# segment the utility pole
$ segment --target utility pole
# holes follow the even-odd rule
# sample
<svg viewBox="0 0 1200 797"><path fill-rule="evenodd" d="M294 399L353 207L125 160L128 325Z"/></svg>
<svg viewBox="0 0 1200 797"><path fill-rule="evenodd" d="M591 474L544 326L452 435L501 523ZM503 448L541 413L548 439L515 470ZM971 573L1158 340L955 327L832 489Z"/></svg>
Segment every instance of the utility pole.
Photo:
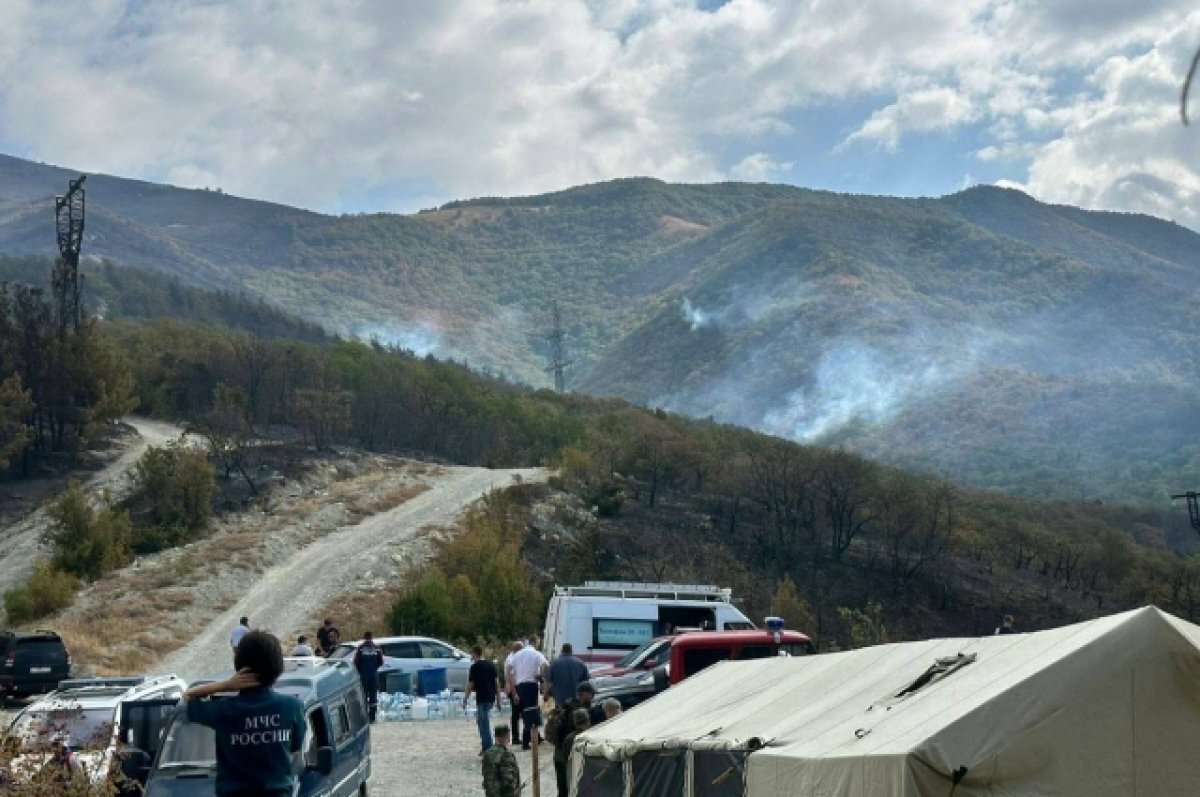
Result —
<svg viewBox="0 0 1200 797"><path fill-rule="evenodd" d="M55 263L52 279L59 335L60 339L65 339L68 330L78 330L82 320L82 307L79 268L79 259L84 228L85 208L85 191L82 187L87 175L82 175L75 180L70 181L67 193L56 197L55 206L57 241L61 256Z"/></svg>
<svg viewBox="0 0 1200 797"><path fill-rule="evenodd" d="M546 372L554 374L555 391L560 394L565 393L565 369L572 364L566 357L565 342L565 333L563 329L560 310L557 301L553 305L553 331L546 337L552 347L552 361L550 366L546 368Z"/></svg>

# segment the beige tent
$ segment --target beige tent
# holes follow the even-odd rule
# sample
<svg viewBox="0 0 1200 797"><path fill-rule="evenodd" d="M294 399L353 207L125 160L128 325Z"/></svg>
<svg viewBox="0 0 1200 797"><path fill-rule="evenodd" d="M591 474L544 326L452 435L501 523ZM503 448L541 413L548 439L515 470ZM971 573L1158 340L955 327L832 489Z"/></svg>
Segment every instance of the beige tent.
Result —
<svg viewBox="0 0 1200 797"><path fill-rule="evenodd" d="M1165 797L1200 794L1200 628L1151 607L1049 631L993 637L936 640L888 645L810 657L721 663L579 737L572 758L572 797L773 797L780 795L835 797Z"/></svg>

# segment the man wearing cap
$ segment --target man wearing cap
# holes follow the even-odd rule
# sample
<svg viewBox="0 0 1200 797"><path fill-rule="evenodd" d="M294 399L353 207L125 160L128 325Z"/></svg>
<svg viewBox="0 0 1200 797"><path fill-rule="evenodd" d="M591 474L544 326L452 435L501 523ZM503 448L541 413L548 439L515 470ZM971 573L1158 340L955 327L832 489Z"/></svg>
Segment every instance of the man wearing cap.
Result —
<svg viewBox="0 0 1200 797"><path fill-rule="evenodd" d="M519 768L515 757L508 747L511 737L509 727L502 724L496 726L494 732L495 742L483 755L482 762L483 784L486 797L518 797L520 790L520 777Z"/></svg>

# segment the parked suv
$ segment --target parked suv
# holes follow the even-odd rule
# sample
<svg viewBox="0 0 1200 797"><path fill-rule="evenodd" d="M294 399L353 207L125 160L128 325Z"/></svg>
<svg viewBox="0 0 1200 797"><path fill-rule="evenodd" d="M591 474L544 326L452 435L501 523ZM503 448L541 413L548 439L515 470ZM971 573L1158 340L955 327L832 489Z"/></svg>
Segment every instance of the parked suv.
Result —
<svg viewBox="0 0 1200 797"><path fill-rule="evenodd" d="M32 632L0 631L0 697L21 697L47 693L56 689L60 681L69 677L71 662L69 652L60 636L52 631L39 630Z"/></svg>
<svg viewBox="0 0 1200 797"><path fill-rule="evenodd" d="M63 681L56 690L34 702L17 715L4 737L3 744L12 755L10 776L15 780L31 775L56 759L98 785L119 772L131 779L143 782L152 762L139 732L152 718L166 716L178 703L188 684L174 674L153 677L82 678Z"/></svg>
<svg viewBox="0 0 1200 797"><path fill-rule="evenodd" d="M411 636L377 637L373 640L384 652L384 668L413 673L415 682L417 670L443 668L447 670L447 680L449 688L459 691L465 690L471 659L466 653L442 641L428 637ZM330 655L331 659L351 660L362 640L340 644Z"/></svg>

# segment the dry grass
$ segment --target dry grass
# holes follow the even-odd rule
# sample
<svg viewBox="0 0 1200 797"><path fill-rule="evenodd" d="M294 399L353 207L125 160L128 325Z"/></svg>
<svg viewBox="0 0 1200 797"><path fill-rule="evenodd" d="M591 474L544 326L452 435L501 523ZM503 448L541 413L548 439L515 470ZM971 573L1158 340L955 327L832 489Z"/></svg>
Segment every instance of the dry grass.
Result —
<svg viewBox="0 0 1200 797"><path fill-rule="evenodd" d="M90 597L52 620L65 639L80 670L106 675L144 672L164 656L183 646L210 615L228 608L236 599L218 586L231 575L260 573L293 546L304 545L330 530L323 521L309 528L309 519L335 504L342 504L351 523L392 509L431 489L418 477L443 472L444 468L405 461L373 461L374 468L336 481L329 472L311 473L286 495L271 495L275 510L268 514L230 515L212 534L182 552L149 559L106 576L89 587ZM320 615L337 617L345 635L359 634L368 628L386 630L387 615L400 587L390 585L386 588L362 589L335 601Z"/></svg>
<svg viewBox="0 0 1200 797"><path fill-rule="evenodd" d="M100 675L124 675L144 672L148 661L153 661L186 642L185 635L148 631L146 619L154 610L144 611L128 606L118 613L90 611L81 616L66 617L57 622L55 627L65 641L76 664L85 662L88 670Z"/></svg>

